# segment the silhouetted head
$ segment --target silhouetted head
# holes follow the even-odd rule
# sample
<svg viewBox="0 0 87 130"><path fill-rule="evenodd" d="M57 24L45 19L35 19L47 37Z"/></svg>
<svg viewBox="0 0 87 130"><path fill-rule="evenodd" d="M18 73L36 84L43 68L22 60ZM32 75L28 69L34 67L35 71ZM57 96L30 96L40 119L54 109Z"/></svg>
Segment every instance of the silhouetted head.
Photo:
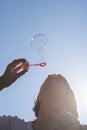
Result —
<svg viewBox="0 0 87 130"><path fill-rule="evenodd" d="M36 101L33 110L35 112L35 116L38 118L41 114L42 116L42 114L47 116L51 114L53 112L51 111L56 111L64 108L67 111L71 113L77 118L78 118L78 115L76 102L74 94L69 84L66 79L66 78L59 74L58 75L54 74L50 75L49 75L42 85Z"/></svg>

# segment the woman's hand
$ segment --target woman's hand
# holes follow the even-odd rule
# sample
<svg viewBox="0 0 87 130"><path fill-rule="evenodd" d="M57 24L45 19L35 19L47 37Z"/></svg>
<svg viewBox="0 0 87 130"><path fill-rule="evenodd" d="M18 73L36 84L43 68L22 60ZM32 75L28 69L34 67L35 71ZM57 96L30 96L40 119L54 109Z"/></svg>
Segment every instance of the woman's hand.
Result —
<svg viewBox="0 0 87 130"><path fill-rule="evenodd" d="M2 89L9 86L13 83L21 76L25 74L25 72L28 72L26 71L28 70L24 69L18 73L15 73L12 71L14 67L22 62L25 63L26 61L26 59L17 59L15 60L8 65L4 73L0 78L0 88Z"/></svg>

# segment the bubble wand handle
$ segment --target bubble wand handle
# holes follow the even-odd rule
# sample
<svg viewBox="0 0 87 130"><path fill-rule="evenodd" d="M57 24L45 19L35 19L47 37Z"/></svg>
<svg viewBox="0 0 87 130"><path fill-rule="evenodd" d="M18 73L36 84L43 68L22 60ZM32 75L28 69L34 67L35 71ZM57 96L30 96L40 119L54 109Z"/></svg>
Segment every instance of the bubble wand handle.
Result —
<svg viewBox="0 0 87 130"><path fill-rule="evenodd" d="M39 64L40 63L36 64L28 64L28 66L38 66L42 67L46 66L46 62L42 62Z"/></svg>

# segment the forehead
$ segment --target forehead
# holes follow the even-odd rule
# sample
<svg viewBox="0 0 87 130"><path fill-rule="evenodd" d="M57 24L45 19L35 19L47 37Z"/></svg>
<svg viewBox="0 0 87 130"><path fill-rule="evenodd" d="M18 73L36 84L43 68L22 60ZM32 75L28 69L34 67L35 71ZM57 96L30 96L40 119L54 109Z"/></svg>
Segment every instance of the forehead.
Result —
<svg viewBox="0 0 87 130"><path fill-rule="evenodd" d="M62 83L55 80L46 80L46 81L42 86L40 92L40 97L50 98L53 97L51 98L55 97L58 97L63 94L65 93L65 87Z"/></svg>

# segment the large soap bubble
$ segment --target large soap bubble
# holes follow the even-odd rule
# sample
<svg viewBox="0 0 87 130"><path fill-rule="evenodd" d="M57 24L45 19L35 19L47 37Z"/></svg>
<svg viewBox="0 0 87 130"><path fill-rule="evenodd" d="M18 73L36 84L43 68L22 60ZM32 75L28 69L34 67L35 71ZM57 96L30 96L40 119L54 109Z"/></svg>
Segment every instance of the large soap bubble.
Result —
<svg viewBox="0 0 87 130"><path fill-rule="evenodd" d="M34 36L33 37L31 40L31 44L32 48L37 49L45 47L45 46L47 43L47 36L43 33L39 33L41 34L38 34Z"/></svg>
<svg viewBox="0 0 87 130"><path fill-rule="evenodd" d="M43 54L44 50L44 49L47 43L47 37L44 33L40 33L38 34L33 36L33 38L31 40L31 46L32 48L37 50L37 53L40 58L39 61L44 61L45 60L44 57L44 52Z"/></svg>

